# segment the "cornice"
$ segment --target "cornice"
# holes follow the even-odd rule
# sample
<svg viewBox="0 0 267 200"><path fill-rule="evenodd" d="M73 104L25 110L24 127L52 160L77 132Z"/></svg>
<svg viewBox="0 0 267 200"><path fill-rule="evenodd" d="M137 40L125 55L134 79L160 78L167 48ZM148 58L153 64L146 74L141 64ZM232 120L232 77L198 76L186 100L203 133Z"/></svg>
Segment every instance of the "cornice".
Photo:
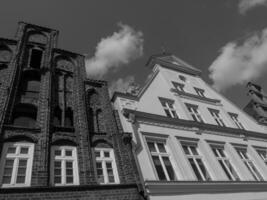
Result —
<svg viewBox="0 0 267 200"><path fill-rule="evenodd" d="M136 120L149 123L152 124L162 124L166 126L173 126L171 127L182 129L194 131L199 134L201 134L205 131L207 133L224 135L242 138L245 140L249 138L258 139L263 139L267 140L267 134L259 132L245 130L241 129L237 129L229 127L222 127L217 125L202 123L190 120L179 119L175 118L171 118L160 115L143 112L124 108L122 111L124 115L128 118L132 116L134 116L135 120L131 123L135 123Z"/></svg>
<svg viewBox="0 0 267 200"><path fill-rule="evenodd" d="M224 193L247 192L266 192L267 190L267 183L266 181L262 182L244 181L237 181L233 182L227 181L210 181L206 182L192 181L170 181L172 182L164 181L145 181L145 185L148 193L151 195L173 195L178 194L176 195L186 194L209 193Z"/></svg>

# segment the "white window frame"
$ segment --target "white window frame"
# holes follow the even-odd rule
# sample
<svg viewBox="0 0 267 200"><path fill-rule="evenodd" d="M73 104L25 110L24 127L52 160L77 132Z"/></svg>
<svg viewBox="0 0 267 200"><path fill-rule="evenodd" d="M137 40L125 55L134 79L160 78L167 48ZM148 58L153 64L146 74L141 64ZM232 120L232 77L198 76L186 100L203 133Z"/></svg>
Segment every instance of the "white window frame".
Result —
<svg viewBox="0 0 267 200"><path fill-rule="evenodd" d="M212 180L212 178L210 172L208 170L207 165L204 158L200 153L198 146L199 145L195 142L187 141L180 141L180 142L182 146L183 152L185 156L187 159L189 166L190 166L193 173L196 179L196 180L201 181L208 181ZM197 176L194 171L189 160L190 159L192 159L202 179L203 180L198 180ZM206 170L209 177L208 178L203 174L202 170L197 161L197 159L200 159L205 169ZM198 155L195 155L190 147L194 147ZM189 154L185 154L187 153L185 152L183 146L187 146L187 150L189 151Z"/></svg>
<svg viewBox="0 0 267 200"><path fill-rule="evenodd" d="M152 166L153 166L154 173L156 176L157 180L160 180L155 166L154 163L152 156L156 156L159 158L161 166L163 169L164 174L168 182L169 181L174 181L178 179L177 172L176 173L174 162L170 151L166 143L166 139L149 137L147 137L145 138L146 142L147 150L150 156ZM174 180L171 180L162 157L168 157L169 161L170 161L173 172L175 177L174 176ZM159 151L158 145L156 145L154 144L161 143L165 146L164 147L166 152L164 153ZM151 152L148 145L149 142L153 143L156 150L156 152Z"/></svg>
<svg viewBox="0 0 267 200"><path fill-rule="evenodd" d="M206 98L205 94L205 90L203 89L198 88L194 87L194 89L196 93L198 96Z"/></svg>
<svg viewBox="0 0 267 200"><path fill-rule="evenodd" d="M255 150L256 150L258 154L266 165L267 165L267 148L255 148Z"/></svg>
<svg viewBox="0 0 267 200"><path fill-rule="evenodd" d="M236 147L237 154L238 154L242 161L246 166L247 168L250 172L253 177L256 181L264 181L263 177L257 167L253 161L254 160L251 160L250 156L247 152L247 149L245 148Z"/></svg>
<svg viewBox="0 0 267 200"><path fill-rule="evenodd" d="M244 126L243 125L238 119L238 114L234 113L232 113L228 112L229 115L232 121L233 121L237 128L245 130Z"/></svg>
<svg viewBox="0 0 267 200"><path fill-rule="evenodd" d="M202 117L200 113L197 105L189 104L186 103L186 105L187 109L191 116L193 120L199 122L204 123L204 119Z"/></svg>
<svg viewBox="0 0 267 200"><path fill-rule="evenodd" d="M185 85L181 83L176 82L172 82L173 85L175 89L176 89L180 92L186 92L185 89Z"/></svg>
<svg viewBox="0 0 267 200"><path fill-rule="evenodd" d="M104 148L96 147L95 149L94 147L95 162L101 162L103 175L104 177L104 183L100 183L99 181L99 184L118 184L120 183L117 166L116 164L114 152L113 148ZM106 164L107 162L111 162L114 179L114 182L109 182L107 168L106 169ZM105 157L104 155L104 152L109 152L109 157ZM100 157L97 157L96 155L96 151L99 151L100 153ZM97 176L97 171L96 174Z"/></svg>
<svg viewBox="0 0 267 200"><path fill-rule="evenodd" d="M34 145L33 143L23 142L6 142L8 143L4 143L2 152L1 165L1 173L0 177L1 187L21 187L30 186L31 184L32 169L34 152ZM3 180L5 163L7 159L13 158L14 159L11 178L11 183L9 184L2 184ZM18 168L19 160L21 160L22 159L27 159L27 163L25 177L25 182L23 183L16 183ZM28 149L28 153L26 154L21 154L19 150L23 147L27 147ZM15 153L8 153L8 148L11 147L15 147Z"/></svg>
<svg viewBox="0 0 267 200"><path fill-rule="evenodd" d="M51 149L51 181L53 185L58 186L78 185L79 185L79 178L78 165L77 154L77 150L76 146L52 146ZM60 161L61 163L61 183L55 183L54 180L54 165L55 161ZM72 164L73 170L73 183L67 183L66 180L66 161L70 161L74 164ZM72 151L72 156L66 156L65 154L66 150L68 150ZM61 155L59 156L54 154L56 150L60 150L61 151Z"/></svg>
<svg viewBox="0 0 267 200"><path fill-rule="evenodd" d="M174 106L174 101L169 99L167 99L159 98L160 101L165 113L167 117L175 118L179 118L178 113L177 115L175 104ZM167 111L170 115L169 117L167 113Z"/></svg>
<svg viewBox="0 0 267 200"><path fill-rule="evenodd" d="M215 109L209 108L208 109L211 115L215 121L219 126L226 127L226 126L220 114L220 111Z"/></svg>
<svg viewBox="0 0 267 200"><path fill-rule="evenodd" d="M223 168L223 170L225 174L230 181L240 181L240 178L235 167L230 160L230 159L225 150L223 146L211 145L211 148L214 154L214 155L218 161L222 169L224 165L224 168L225 168L227 172L225 172ZM228 167L227 163L228 161L230 165L233 169L237 177L233 174L230 168ZM223 151L224 157L219 150L219 149ZM229 179L228 175L225 173L228 173L230 175L231 179ZM222 167L220 161L221 161L223 165ZM216 155L215 153L216 151Z"/></svg>

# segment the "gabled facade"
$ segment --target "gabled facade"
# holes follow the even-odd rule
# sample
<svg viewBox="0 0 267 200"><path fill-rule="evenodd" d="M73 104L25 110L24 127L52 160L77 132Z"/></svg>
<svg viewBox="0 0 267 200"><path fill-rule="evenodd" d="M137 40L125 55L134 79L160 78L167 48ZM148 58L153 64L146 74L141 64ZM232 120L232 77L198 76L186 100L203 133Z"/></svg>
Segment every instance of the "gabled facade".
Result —
<svg viewBox="0 0 267 200"><path fill-rule="evenodd" d="M259 124L252 118L208 85L201 77L201 71L171 54L164 54L151 57L146 65L152 68L152 73L149 80L137 95L115 92L112 98L114 108L118 110L123 130L133 134L133 145L146 193L149 199L188 199L192 200L207 199L266 199L267 191L267 133L263 126Z"/></svg>
<svg viewBox="0 0 267 200"><path fill-rule="evenodd" d="M131 149L130 135L122 132L119 128L109 100L107 85L106 81L90 80L85 78L84 56L56 48L58 31L21 22L14 40L0 38L0 150L1 154L0 167L0 199L107 199L140 199L138 184L139 180L136 167Z"/></svg>

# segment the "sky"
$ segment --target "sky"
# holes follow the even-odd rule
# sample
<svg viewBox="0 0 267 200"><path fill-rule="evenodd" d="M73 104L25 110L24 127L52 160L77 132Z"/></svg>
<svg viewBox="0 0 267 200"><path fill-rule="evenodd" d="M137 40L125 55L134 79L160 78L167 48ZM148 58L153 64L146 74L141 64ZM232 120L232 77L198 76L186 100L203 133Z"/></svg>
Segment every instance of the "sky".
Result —
<svg viewBox="0 0 267 200"><path fill-rule="evenodd" d="M0 13L0 37L9 38L14 38L18 22L23 21L55 29L60 31L58 47L64 49L86 55L86 66L88 77L108 80L111 90L117 89L123 92L132 81L142 86L151 71L145 64L151 55L161 53L165 51L175 55L201 70L203 79L240 107L244 107L249 100L245 86L249 80L261 85L267 91L267 31L267 0L158 0L70 0L1 0Z"/></svg>

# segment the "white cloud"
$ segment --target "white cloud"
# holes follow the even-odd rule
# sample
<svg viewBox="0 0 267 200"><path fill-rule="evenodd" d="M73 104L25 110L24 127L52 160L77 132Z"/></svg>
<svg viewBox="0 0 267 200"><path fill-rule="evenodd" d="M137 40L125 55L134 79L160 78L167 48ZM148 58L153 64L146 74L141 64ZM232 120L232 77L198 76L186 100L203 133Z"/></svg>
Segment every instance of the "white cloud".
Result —
<svg viewBox="0 0 267 200"><path fill-rule="evenodd" d="M211 65L209 68L210 73L209 77L213 80L213 86L218 90L224 90L234 85L243 84L248 81L257 79L262 76L267 72L267 28L259 32L254 34L248 38L245 39L242 43L232 42L228 43L222 48L221 53Z"/></svg>
<svg viewBox="0 0 267 200"><path fill-rule="evenodd" d="M91 77L102 78L107 72L111 70L115 70L118 68L143 55L143 33L140 31L135 31L134 29L127 25L119 23L120 30L118 32L114 32L112 35L102 39L97 45L96 50L94 57L90 58L91 59L86 59L86 68L87 76Z"/></svg>
<svg viewBox="0 0 267 200"><path fill-rule="evenodd" d="M239 11L242 14L244 14L249 10L257 6L264 5L266 6L267 4L267 0L240 0L238 5Z"/></svg>
<svg viewBox="0 0 267 200"><path fill-rule="evenodd" d="M127 77L123 79L124 78L120 78L116 81L113 81L110 85L109 90L110 94L111 94L116 91L121 92L126 92L130 85L134 83L135 81L135 77L133 76L127 76Z"/></svg>

